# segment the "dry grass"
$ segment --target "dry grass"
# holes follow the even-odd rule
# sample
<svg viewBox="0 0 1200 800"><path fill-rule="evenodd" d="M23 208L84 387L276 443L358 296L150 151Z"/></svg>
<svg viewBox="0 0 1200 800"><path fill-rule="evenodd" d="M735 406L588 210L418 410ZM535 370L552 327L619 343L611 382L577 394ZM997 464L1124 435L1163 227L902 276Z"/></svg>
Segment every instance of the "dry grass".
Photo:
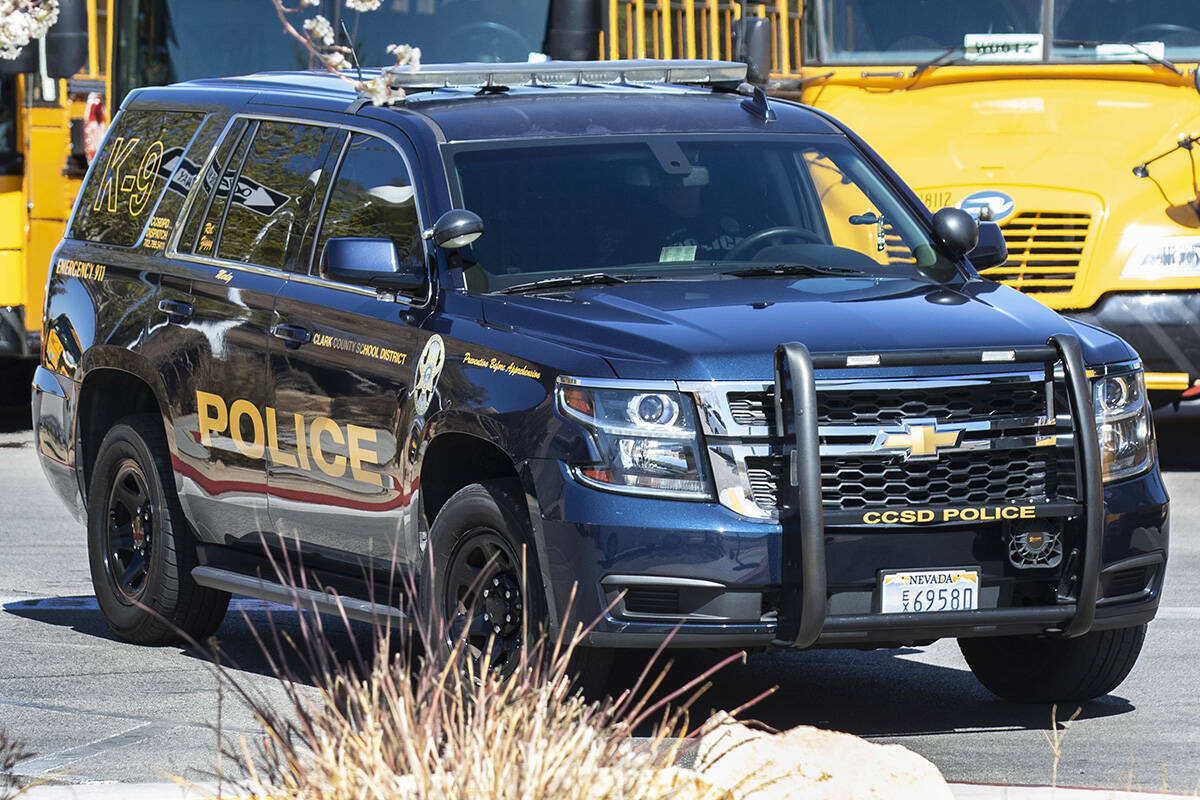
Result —
<svg viewBox="0 0 1200 800"><path fill-rule="evenodd" d="M690 735L687 709L703 690L712 673L745 654L734 655L671 692L662 688L666 670L647 666L632 688L613 698L591 702L573 689L571 660L587 630L528 646L519 666L508 675L495 675L462 638L442 646L427 645L449 639L425 621L407 636L378 625L370 657L337 658L324 625L333 618L302 612L299 635L291 638L272 625L269 637L260 641L287 699L277 705L222 668L222 679L249 707L263 731L259 737L224 742L224 755L249 776L237 789L259 796L313 800L396 800L408 798L558 800L718 798L698 777L673 769L683 737ZM632 733L645 727L646 739L633 743Z"/></svg>
<svg viewBox="0 0 1200 800"><path fill-rule="evenodd" d="M0 800L10 800L21 793L21 785L19 780L13 773L18 763L32 756L25 748L23 744L10 738L4 730L0 728Z"/></svg>

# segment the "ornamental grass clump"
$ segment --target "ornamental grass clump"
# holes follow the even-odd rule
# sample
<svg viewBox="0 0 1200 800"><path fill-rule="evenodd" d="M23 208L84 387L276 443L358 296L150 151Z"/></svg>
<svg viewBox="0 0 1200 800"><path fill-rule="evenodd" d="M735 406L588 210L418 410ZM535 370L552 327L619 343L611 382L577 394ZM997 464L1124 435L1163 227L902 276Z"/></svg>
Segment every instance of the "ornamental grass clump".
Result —
<svg viewBox="0 0 1200 800"><path fill-rule="evenodd" d="M489 669L487 655L470 646L467 636L447 636L427 622L406 636L376 625L371 658L337 656L320 615L301 612L299 634L291 637L272 624L271 640L259 641L283 687L285 700L275 704L222 670L234 689L249 706L263 732L258 736L225 742L224 753L248 776L238 789L253 795L311 800L405 800L409 798L558 800L724 798L698 775L672 767L689 729L687 711L715 671L744 654L733 655L670 692L662 687L668 670L647 665L627 691L593 702L575 688L573 661L586 629L552 640L534 637L517 664L505 675Z"/></svg>

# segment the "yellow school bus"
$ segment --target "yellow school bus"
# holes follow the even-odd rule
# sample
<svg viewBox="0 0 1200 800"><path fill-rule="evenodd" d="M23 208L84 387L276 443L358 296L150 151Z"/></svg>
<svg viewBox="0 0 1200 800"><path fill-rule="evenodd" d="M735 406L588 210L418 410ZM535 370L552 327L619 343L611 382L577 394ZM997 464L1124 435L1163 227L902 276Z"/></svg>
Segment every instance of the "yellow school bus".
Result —
<svg viewBox="0 0 1200 800"><path fill-rule="evenodd" d="M1162 398L1200 393L1200 196L1196 183L1200 98L1196 69L1200 54L1200 4L1192 0L791 0L737 3L710 0L607 0L605 57L729 57L734 21L741 15L766 17L772 29L772 75L766 90L823 108L864 136L933 209L956 205L1002 225L1010 260L986 274L1073 316L1119 333L1138 349L1146 363L1148 386Z"/></svg>
<svg viewBox="0 0 1200 800"><path fill-rule="evenodd" d="M0 356L38 357L43 297L50 254L59 242L84 173L114 111L131 88L200 78L314 67L307 52L284 33L271 0L60 0L60 18L43 45L28 45L16 61L0 61ZM349 10L343 0L320 0L316 6L305 6L305 14L322 13L353 45L366 64L387 62L386 45L396 42L419 43L428 62L471 61L523 61L547 51L560 57L595 57L602 0L388 0L379 10L362 14ZM561 41L587 42L582 54L550 46L557 35Z"/></svg>

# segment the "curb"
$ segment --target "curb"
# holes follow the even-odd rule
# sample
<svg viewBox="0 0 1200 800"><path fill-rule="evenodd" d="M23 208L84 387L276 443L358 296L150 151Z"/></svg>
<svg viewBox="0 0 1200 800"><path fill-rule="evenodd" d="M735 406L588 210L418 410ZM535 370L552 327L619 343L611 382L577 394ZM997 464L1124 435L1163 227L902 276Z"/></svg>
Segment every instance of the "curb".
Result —
<svg viewBox="0 0 1200 800"><path fill-rule="evenodd" d="M19 800L210 800L216 797L216 786L209 784L183 786L173 783L112 783L86 784L43 784L32 788L19 795ZM1065 787L1027 786L1013 786L990 784L949 783L955 800L1173 800L1177 798L1195 796L1171 793ZM237 796L226 794L225 798L232 800Z"/></svg>
<svg viewBox="0 0 1200 800"><path fill-rule="evenodd" d="M955 800L1174 800L1181 797L1195 797L1189 794L1133 791L1135 790L1010 785L961 783L949 783L950 787Z"/></svg>

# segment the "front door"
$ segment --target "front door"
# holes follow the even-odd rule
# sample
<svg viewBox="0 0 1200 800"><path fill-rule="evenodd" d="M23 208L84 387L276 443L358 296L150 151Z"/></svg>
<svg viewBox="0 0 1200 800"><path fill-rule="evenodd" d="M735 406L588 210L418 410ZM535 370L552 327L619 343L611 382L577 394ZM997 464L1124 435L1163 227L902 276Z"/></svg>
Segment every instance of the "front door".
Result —
<svg viewBox="0 0 1200 800"><path fill-rule="evenodd" d="M394 297L328 278L323 267L324 244L332 237L385 237L394 241L401 262L427 269L410 168L395 144L379 136L356 132L346 140L311 253L311 270L292 279L278 296L270 355L271 402L278 427L278 454L270 459L268 476L274 525L281 535L295 537L306 553L334 558L355 572L372 560L376 566L413 561L417 548L414 462L405 451L411 428L418 422L411 399L414 369L431 336L418 327L425 314L425 298Z"/></svg>
<svg viewBox="0 0 1200 800"><path fill-rule="evenodd" d="M286 266L297 258L305 222L315 193L315 181L333 138L326 128L279 121L238 120L230 128L192 201L188 219L162 282L154 322L164 329L153 355L177 407L171 409L177 445L180 501L204 540L220 543L239 541L257 544L258 537L271 531L266 478L271 418L268 406L267 345L275 297L287 280Z"/></svg>

